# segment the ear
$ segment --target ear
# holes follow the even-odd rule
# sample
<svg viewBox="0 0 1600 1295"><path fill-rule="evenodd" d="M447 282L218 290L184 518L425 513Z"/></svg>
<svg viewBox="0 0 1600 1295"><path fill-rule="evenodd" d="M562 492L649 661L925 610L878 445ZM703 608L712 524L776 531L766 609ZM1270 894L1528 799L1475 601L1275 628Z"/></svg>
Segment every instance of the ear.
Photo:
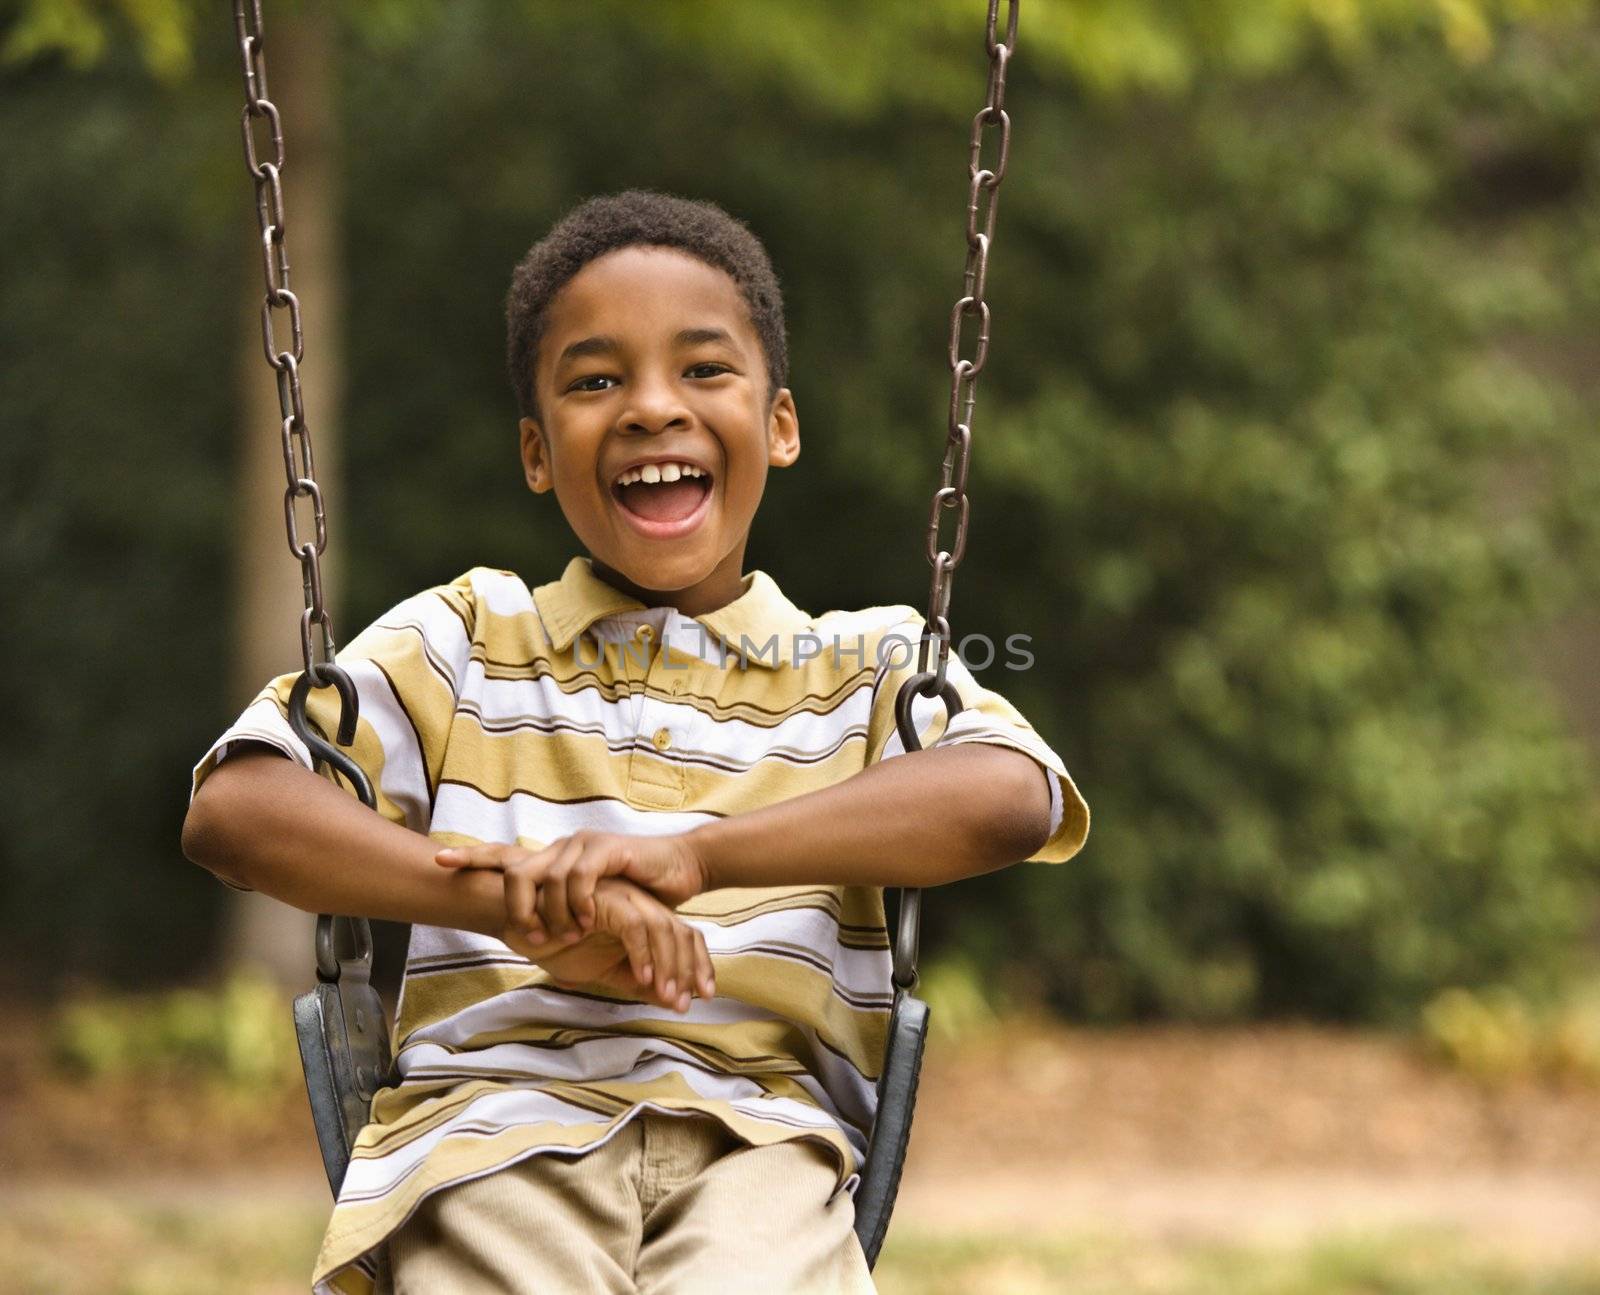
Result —
<svg viewBox="0 0 1600 1295"><path fill-rule="evenodd" d="M535 493L545 493L553 487L548 451L541 425L532 417L524 417L519 422L520 438L520 454L528 487Z"/></svg>
<svg viewBox="0 0 1600 1295"><path fill-rule="evenodd" d="M768 436L769 454L769 466L786 467L794 462L800 451L798 415L791 391L787 388L783 388L774 396L769 414Z"/></svg>

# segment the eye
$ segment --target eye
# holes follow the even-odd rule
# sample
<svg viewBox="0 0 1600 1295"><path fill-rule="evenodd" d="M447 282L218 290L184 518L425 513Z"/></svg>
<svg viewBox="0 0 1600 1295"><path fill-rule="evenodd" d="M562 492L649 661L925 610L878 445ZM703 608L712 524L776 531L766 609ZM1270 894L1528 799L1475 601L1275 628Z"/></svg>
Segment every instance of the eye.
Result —
<svg viewBox="0 0 1600 1295"><path fill-rule="evenodd" d="M595 392L606 389L602 384L615 382L615 378L602 374L591 374L577 379L568 386L567 391Z"/></svg>
<svg viewBox="0 0 1600 1295"><path fill-rule="evenodd" d="M710 361L698 363L687 370L686 376L703 378L719 376L733 371L730 366L717 362Z"/></svg>

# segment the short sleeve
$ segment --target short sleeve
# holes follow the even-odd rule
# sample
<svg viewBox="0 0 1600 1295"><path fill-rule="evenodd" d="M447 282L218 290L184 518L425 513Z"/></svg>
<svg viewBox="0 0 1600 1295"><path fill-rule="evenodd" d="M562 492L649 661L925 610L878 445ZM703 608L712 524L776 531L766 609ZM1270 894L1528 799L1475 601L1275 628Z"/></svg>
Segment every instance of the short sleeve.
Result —
<svg viewBox="0 0 1600 1295"><path fill-rule="evenodd" d="M357 734L347 752L371 779L379 812L390 821L423 833L428 830L454 710L471 656L476 605L470 571L456 580L408 598L377 619L337 653L336 660L355 684L359 700ZM300 670L272 679L204 755L192 773L191 800L210 773L241 743L266 743L308 769L315 768L310 752L287 724L287 701ZM313 689L307 700L307 716L329 741L338 726L339 701L336 689ZM338 783L354 796L354 789L341 779Z"/></svg>
<svg viewBox="0 0 1600 1295"><path fill-rule="evenodd" d="M944 704L936 698L916 696L910 712L924 747L974 742L1007 747L1031 756L1047 774L1051 785L1051 832L1047 840L1028 862L1064 862L1078 852L1086 840L1090 819L1088 807L1061 759L1011 703L1000 694L981 685L952 646L946 673L961 699L962 709L947 726ZM904 618L883 633L874 644L875 677L868 740L868 764L906 753L895 723L895 703L901 685L916 672L917 652L924 624L923 616L904 606Z"/></svg>

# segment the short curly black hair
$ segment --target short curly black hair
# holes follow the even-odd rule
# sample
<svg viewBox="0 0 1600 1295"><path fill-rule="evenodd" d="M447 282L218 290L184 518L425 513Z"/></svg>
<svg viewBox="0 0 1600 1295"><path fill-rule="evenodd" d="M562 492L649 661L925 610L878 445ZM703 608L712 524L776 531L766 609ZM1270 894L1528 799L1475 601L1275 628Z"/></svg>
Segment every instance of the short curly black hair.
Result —
<svg viewBox="0 0 1600 1295"><path fill-rule="evenodd" d="M515 268L506 301L507 355L510 378L524 416L539 418L533 373L550 303L560 290L588 263L614 250L637 245L677 248L727 273L739 288L764 351L769 381L769 400L786 384L788 367L786 331L781 290L765 248L745 224L714 204L647 190L632 190L588 199L565 215L541 240L534 244Z"/></svg>

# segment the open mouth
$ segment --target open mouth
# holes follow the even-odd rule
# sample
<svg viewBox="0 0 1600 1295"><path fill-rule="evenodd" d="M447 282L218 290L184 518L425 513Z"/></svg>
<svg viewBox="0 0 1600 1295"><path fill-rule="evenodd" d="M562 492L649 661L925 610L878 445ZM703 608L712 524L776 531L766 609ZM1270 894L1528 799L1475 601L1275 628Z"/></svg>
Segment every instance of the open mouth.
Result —
<svg viewBox="0 0 1600 1295"><path fill-rule="evenodd" d="M660 536L682 533L697 523L711 495L712 481L711 475L695 465L671 462L644 465L622 473L612 485L611 492L626 516L648 534Z"/></svg>

